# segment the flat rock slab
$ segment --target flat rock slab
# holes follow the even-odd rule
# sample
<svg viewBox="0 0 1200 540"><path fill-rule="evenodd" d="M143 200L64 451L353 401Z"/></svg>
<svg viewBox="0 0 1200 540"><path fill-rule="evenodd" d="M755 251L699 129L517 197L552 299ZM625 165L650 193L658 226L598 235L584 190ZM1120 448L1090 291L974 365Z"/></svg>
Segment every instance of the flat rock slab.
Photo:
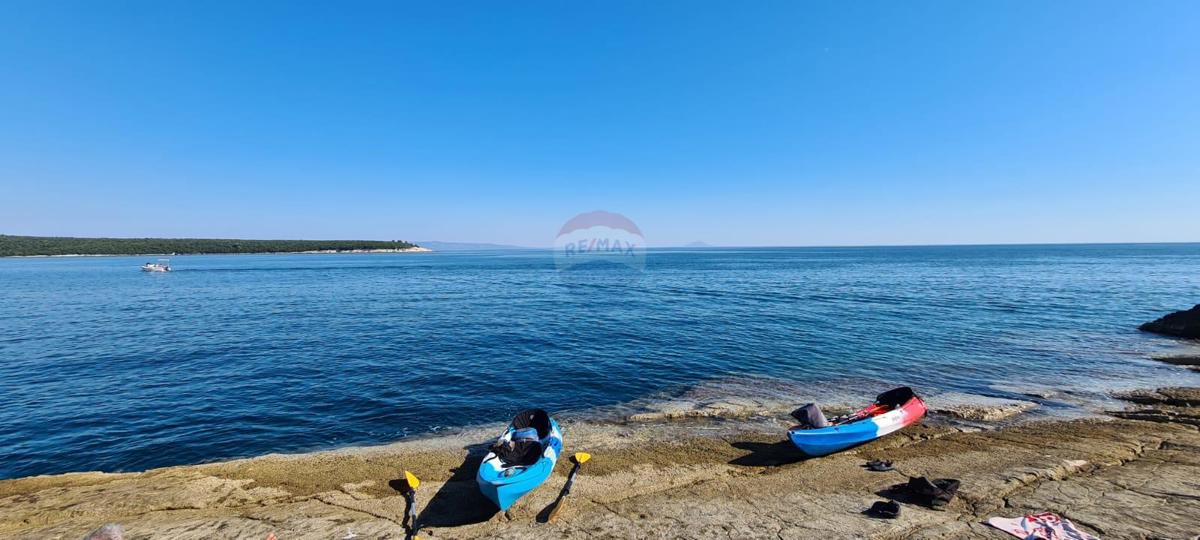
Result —
<svg viewBox="0 0 1200 540"><path fill-rule="evenodd" d="M1184 407L1200 407L1200 388L1180 387L1167 387L1154 390L1137 390L1114 394L1115 398L1142 405L1164 405Z"/></svg>
<svg viewBox="0 0 1200 540"><path fill-rule="evenodd" d="M977 422L992 422L1008 419L1037 408L1038 404L1032 401L1010 399L969 394L951 393L942 393L930 397L925 400L933 413L947 416L953 418Z"/></svg>
<svg viewBox="0 0 1200 540"><path fill-rule="evenodd" d="M784 426L771 427L758 420L685 419L638 425L573 424L566 451L587 450L593 453L573 489L570 503L554 523L541 523L565 479L566 467L561 465L549 481L510 509L511 519L499 518L475 486L479 442L470 436L292 456L277 456L126 474L86 473L0 481L0 539L76 539L105 522L121 523L131 539L264 538L273 532L279 540L347 538L403 538L404 498L391 486L405 468L424 479L418 493L423 537L464 539L627 538L973 538L997 540L1003 536L980 523L987 517L1054 511L1104 539L1193 538L1200 522L1200 430L1179 424L1103 419L1033 422L1001 429L967 431L950 426L917 425L867 445L823 458L807 459L782 438ZM899 520L873 520L861 512L911 476L961 479L959 495L944 512L905 503ZM893 460L895 472L869 472L861 465L871 459ZM1191 393L1159 390L1156 394L1169 401Z"/></svg>
<svg viewBox="0 0 1200 540"><path fill-rule="evenodd" d="M1152 355L1151 358L1157 361L1173 365L1182 366L1194 371L1200 371L1200 353L1192 353L1182 354L1177 353L1173 354L1162 354Z"/></svg>

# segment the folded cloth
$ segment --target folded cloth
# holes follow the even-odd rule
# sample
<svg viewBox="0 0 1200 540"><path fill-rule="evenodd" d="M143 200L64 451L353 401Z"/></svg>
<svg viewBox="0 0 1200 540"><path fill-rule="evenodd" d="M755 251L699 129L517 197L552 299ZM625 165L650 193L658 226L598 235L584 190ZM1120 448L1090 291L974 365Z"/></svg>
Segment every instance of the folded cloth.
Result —
<svg viewBox="0 0 1200 540"><path fill-rule="evenodd" d="M910 478L907 487L908 491L922 499L931 509L942 510L954 498L960 486L960 481L953 479L942 479L930 480L924 477Z"/></svg>
<svg viewBox="0 0 1200 540"><path fill-rule="evenodd" d="M1024 540L1099 540L1099 538L1079 530L1070 521L1052 513L1031 514L1018 518L1011 518L993 517L985 522L990 525Z"/></svg>
<svg viewBox="0 0 1200 540"><path fill-rule="evenodd" d="M876 501L867 511L868 515L886 519L894 519L899 517L900 511L900 505L894 501Z"/></svg>

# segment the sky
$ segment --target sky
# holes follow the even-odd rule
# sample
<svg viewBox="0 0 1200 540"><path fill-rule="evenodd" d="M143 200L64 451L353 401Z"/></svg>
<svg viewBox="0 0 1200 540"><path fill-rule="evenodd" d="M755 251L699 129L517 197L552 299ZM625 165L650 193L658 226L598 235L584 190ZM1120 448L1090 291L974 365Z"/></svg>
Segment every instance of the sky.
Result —
<svg viewBox="0 0 1200 540"><path fill-rule="evenodd" d="M852 245L1200 241L1200 3L1078 1L812 2L609 1L601 2L398 2L7 1L0 4L0 234L91 236L440 240L550 246L563 223L577 214L604 209L635 221L652 247L700 241L715 245Z"/></svg>

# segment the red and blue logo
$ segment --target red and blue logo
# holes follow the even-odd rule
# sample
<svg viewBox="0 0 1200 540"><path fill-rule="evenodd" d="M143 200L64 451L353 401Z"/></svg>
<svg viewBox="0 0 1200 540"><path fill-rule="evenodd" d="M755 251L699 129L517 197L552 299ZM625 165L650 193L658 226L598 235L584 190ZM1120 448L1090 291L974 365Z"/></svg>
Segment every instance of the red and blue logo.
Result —
<svg viewBox="0 0 1200 540"><path fill-rule="evenodd" d="M644 236L636 224L628 218L620 214L599 210L578 215L567 221L561 228L554 242L556 267L561 271L582 265L599 264L612 264L623 265L638 271L643 270L645 265L646 243Z"/></svg>

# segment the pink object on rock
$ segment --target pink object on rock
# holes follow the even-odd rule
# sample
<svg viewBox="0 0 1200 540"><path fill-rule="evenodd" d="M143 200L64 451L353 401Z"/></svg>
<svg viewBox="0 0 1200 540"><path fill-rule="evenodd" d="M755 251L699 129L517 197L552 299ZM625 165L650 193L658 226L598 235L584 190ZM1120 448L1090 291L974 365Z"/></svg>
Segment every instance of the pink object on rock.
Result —
<svg viewBox="0 0 1200 540"><path fill-rule="evenodd" d="M1032 514L1017 518L1009 518L993 517L985 522L990 525L1024 540L1099 540L1099 538L1079 530L1069 521L1053 513L1047 513Z"/></svg>

